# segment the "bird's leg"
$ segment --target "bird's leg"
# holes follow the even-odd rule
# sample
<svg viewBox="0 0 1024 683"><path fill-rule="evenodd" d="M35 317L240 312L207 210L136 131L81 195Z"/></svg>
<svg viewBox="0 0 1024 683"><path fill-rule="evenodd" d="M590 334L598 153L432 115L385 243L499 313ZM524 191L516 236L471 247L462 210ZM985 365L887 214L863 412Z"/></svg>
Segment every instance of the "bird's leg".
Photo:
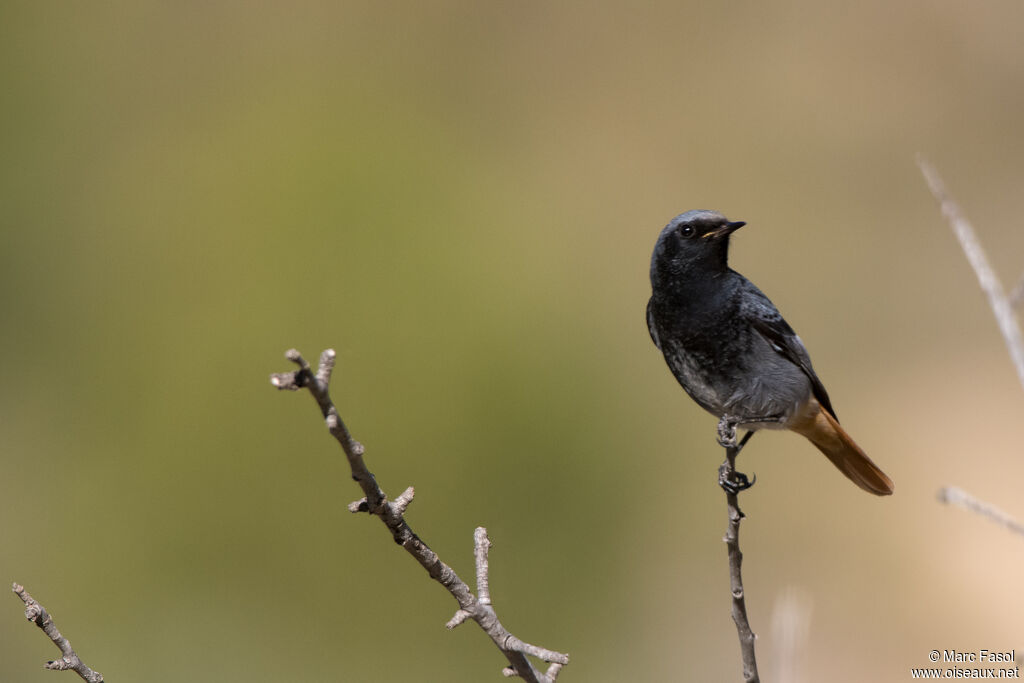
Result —
<svg viewBox="0 0 1024 683"><path fill-rule="evenodd" d="M731 417L727 415L723 415L720 419L717 428L718 443L724 448L728 449L737 447L736 434L736 429L739 422L736 418Z"/></svg>
<svg viewBox="0 0 1024 683"><path fill-rule="evenodd" d="M728 493L734 495L743 490L750 488L756 481L756 475L751 479L741 472L735 470L735 458L753 435L755 430L748 431L737 444L736 427L744 422L751 423L755 421L742 420L726 415L721 418L717 428L719 444L727 450L727 457L719 469L719 485ZM760 422L764 420L756 420Z"/></svg>
<svg viewBox="0 0 1024 683"><path fill-rule="evenodd" d="M750 488L756 480L756 474L752 481L743 473L735 470L735 460L736 456L752 435L753 431L747 432L738 444L736 437L736 428L739 421L729 416L723 416L718 425L718 442L726 449L727 457L719 469L719 484L727 494L735 496L738 492Z"/></svg>
<svg viewBox="0 0 1024 683"><path fill-rule="evenodd" d="M746 432L736 447L737 454L739 453L754 434L756 430L751 430Z"/></svg>

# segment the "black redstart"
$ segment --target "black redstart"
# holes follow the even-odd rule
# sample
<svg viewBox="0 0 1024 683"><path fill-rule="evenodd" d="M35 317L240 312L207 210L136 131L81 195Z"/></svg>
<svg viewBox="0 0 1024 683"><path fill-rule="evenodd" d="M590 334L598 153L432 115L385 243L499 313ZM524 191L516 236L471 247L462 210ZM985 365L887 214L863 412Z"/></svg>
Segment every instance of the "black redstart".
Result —
<svg viewBox="0 0 1024 683"><path fill-rule="evenodd" d="M672 373L694 401L724 422L754 431L759 428L787 428L808 438L840 471L861 488L876 495L893 494L893 483L865 454L839 424L823 384L816 375L803 343L772 303L755 285L727 265L729 236L745 222L731 222L718 212L699 210L679 214L662 230L653 252L650 271L652 294L647 307L648 328L655 345L661 350Z"/></svg>

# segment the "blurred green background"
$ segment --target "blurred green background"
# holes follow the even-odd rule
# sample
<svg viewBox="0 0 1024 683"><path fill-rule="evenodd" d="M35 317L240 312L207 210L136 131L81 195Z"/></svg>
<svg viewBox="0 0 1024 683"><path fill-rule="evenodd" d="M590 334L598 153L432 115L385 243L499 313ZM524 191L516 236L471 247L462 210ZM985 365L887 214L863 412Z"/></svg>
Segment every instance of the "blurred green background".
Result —
<svg viewBox="0 0 1024 683"><path fill-rule="evenodd" d="M858 3L228 2L3 3L0 12L3 376L0 392L0 579L25 583L88 662L112 681L499 681L504 660L477 628L443 629L456 605L376 522L344 509L359 495L309 396L275 392L267 375L289 368L281 353L296 346L312 361L327 346L339 351L332 394L388 493L416 485L411 526L467 579L472 578L472 529L489 527L494 600L504 623L522 639L572 654L560 681L739 680L738 646L730 615L714 420L689 401L650 342L644 321L650 251L663 224L687 208L713 208L750 224L734 238L733 265L768 293L802 336L848 430L897 483L893 499L873 499L842 478L805 440L785 433L760 434L740 461L759 481L742 499L747 600L764 680L901 681L935 649L1021 649L1023 541L991 523L935 501L937 488L954 483L1022 518L1020 436L1024 397L983 294L914 164L919 151L934 162L978 229L1008 287L1024 267L1021 190L1024 179L1024 7L1017 0ZM56 654L11 595L0 602L0 678L51 681L41 664Z"/></svg>

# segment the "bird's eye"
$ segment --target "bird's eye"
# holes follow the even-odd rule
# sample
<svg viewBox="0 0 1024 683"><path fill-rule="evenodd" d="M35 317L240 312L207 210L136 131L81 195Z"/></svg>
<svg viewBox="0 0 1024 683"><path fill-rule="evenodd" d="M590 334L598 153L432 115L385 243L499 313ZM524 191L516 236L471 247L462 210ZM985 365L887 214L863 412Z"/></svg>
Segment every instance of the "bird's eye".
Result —
<svg viewBox="0 0 1024 683"><path fill-rule="evenodd" d="M680 234L685 238L692 238L696 233L695 228L691 225L685 225L680 228Z"/></svg>

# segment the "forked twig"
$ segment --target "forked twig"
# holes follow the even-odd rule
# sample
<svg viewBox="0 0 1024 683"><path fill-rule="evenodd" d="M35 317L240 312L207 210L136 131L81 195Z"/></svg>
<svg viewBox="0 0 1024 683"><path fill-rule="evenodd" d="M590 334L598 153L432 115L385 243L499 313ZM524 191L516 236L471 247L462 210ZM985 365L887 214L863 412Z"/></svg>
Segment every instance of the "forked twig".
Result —
<svg viewBox="0 0 1024 683"><path fill-rule="evenodd" d="M942 212L956 235L969 262L975 271L982 289L987 296L1022 386L1024 386L1024 341L1014 308L1024 301L1024 275L1020 278L1010 293L1006 294L1003 286L991 265L972 226L968 221L958 205L951 197L938 173L927 161L919 157L918 164L933 195L940 205ZM938 492L938 499L945 503L958 505L995 521L1015 532L1024 535L1024 526L1001 511L955 487L945 487Z"/></svg>
<svg viewBox="0 0 1024 683"><path fill-rule="evenodd" d="M103 676L86 665L75 652L67 638L63 636L57 628L52 617L42 605L35 601L22 585L14 583L12 589L24 603L26 607L25 614L27 619L35 623L53 642L60 650L62 654L62 659L46 662L45 668L51 670L73 670L84 680L90 683L103 683Z"/></svg>
<svg viewBox="0 0 1024 683"><path fill-rule="evenodd" d="M502 672L507 676L518 676L531 683L554 683L561 669L569 660L568 655L531 645L518 639L502 626L492 606L489 587L488 554L490 543L485 529L479 526L474 533L477 582L476 596L449 565L445 563L411 529L404 518L405 510L414 498L414 488L408 487L395 501L389 501L364 463L364 447L352 437L329 396L328 387L336 356L332 348L323 352L315 375L300 353L293 349L286 352L286 357L300 367L296 371L271 374L271 383L279 389L296 390L307 388L319 405L330 432L341 445L349 462L353 479L358 483L365 496L348 506L351 512L367 512L380 518L389 530L395 541L409 552L426 570L431 577L447 589L457 601L458 609L447 625L450 630L469 619L475 620L506 657L510 665ZM544 674L536 670L526 655L532 655L550 664Z"/></svg>

